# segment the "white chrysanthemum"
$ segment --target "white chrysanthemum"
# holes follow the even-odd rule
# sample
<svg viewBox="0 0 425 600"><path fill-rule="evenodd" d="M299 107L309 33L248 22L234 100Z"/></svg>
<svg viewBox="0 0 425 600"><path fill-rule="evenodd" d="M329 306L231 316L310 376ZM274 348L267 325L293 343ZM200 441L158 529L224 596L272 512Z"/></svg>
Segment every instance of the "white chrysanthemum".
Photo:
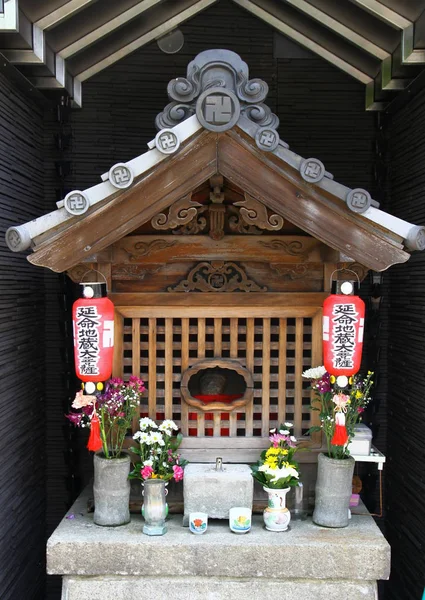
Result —
<svg viewBox="0 0 425 600"><path fill-rule="evenodd" d="M275 483L280 479L291 477L299 478L299 474L297 470L294 468L289 466L287 467L281 467L283 468L273 470L272 474L273 476L271 480L272 483Z"/></svg>
<svg viewBox="0 0 425 600"><path fill-rule="evenodd" d="M159 427L159 430L164 432L172 430L178 430L178 426L174 423L174 421L167 419L169 420L164 420ZM167 435L169 435L168 432Z"/></svg>
<svg viewBox="0 0 425 600"><path fill-rule="evenodd" d="M160 432L152 432L150 435L150 440L151 444L157 444L161 446L163 446L165 443L162 436Z"/></svg>
<svg viewBox="0 0 425 600"><path fill-rule="evenodd" d="M297 441L297 440L295 436L290 436L290 441L294 442L295 444Z"/></svg>
<svg viewBox="0 0 425 600"><path fill-rule="evenodd" d="M153 465L153 461L151 460L147 460L143 462L144 467L145 466L149 466L152 467Z"/></svg>
<svg viewBox="0 0 425 600"><path fill-rule="evenodd" d="M137 441L141 439L140 438L142 434L142 433L143 432L139 431L137 432L133 435L133 439Z"/></svg>
<svg viewBox="0 0 425 600"><path fill-rule="evenodd" d="M320 367L315 367L307 370L302 373L302 377L307 378L305 379L316 380L321 379L326 372L326 370L324 366L318 366Z"/></svg>
<svg viewBox="0 0 425 600"><path fill-rule="evenodd" d="M143 417L145 418L140 419L139 426L141 431L145 431L149 428L156 429L157 427L156 423L151 419L147 417Z"/></svg>
<svg viewBox="0 0 425 600"><path fill-rule="evenodd" d="M149 441L150 437L148 433L143 431L144 432L136 432L136 434L132 437L135 439L138 439L140 444L144 444L149 443Z"/></svg>
<svg viewBox="0 0 425 600"><path fill-rule="evenodd" d="M276 432L276 428L272 428L274 429L270 429L270 433L272 433L272 434Z"/></svg>
<svg viewBox="0 0 425 600"><path fill-rule="evenodd" d="M279 430L279 433L282 435L289 435L290 433L290 431L288 430Z"/></svg>
<svg viewBox="0 0 425 600"><path fill-rule="evenodd" d="M284 426L288 428L292 428L293 427L293 423L287 422L286 423L285 421Z"/></svg>
<svg viewBox="0 0 425 600"><path fill-rule="evenodd" d="M262 465L258 468L258 472L259 471L267 473L269 470L269 466L264 464Z"/></svg>

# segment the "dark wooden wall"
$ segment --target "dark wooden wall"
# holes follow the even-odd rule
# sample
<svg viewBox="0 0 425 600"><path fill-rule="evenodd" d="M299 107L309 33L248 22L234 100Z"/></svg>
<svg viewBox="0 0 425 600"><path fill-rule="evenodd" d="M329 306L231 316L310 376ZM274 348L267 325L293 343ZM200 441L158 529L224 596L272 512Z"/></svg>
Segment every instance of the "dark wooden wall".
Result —
<svg viewBox="0 0 425 600"><path fill-rule="evenodd" d="M388 597L392 600L413 600L421 597L425 584L425 554L424 550L425 528L424 498L425 488L425 442L424 429L425 413L424 390L425 355L424 350L425 328L425 304L424 299L425 253L415 253L406 265L393 267L390 272L389 345L388 372L388 433L387 494L387 535L392 548L392 567L391 584L388 588ZM397 216L418 224L425 224L425 92L422 92L390 118L385 129L387 144L388 188L391 212Z"/></svg>
<svg viewBox="0 0 425 600"><path fill-rule="evenodd" d="M31 100L26 98L0 74L0 416L0 597L4 600L40 600L44 599L45 513L45 467L46 459L45 436L44 376L45 324L44 299L44 272L30 265L23 254L12 254L5 245L4 233L10 225L28 221L44 212L43 181L43 113Z"/></svg>

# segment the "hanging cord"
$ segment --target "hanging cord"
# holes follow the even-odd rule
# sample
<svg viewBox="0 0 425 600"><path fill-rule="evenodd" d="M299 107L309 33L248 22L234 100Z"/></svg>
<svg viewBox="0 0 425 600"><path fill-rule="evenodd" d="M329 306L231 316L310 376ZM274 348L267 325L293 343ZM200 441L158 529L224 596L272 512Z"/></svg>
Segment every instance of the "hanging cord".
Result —
<svg viewBox="0 0 425 600"><path fill-rule="evenodd" d="M358 282L359 289L360 287L360 282L359 275L353 270L346 268L339 268L341 269L336 269L331 273L330 278L330 288L332 288L332 283L333 279L332 278L335 272L346 271L353 273L356 277Z"/></svg>

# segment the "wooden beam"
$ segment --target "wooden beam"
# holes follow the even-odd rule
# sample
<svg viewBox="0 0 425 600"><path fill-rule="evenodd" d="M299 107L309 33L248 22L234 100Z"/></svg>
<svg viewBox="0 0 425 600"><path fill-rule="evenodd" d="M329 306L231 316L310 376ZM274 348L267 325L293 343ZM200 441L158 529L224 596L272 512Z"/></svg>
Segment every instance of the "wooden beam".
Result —
<svg viewBox="0 0 425 600"><path fill-rule="evenodd" d="M102 0L102 10L99 10L99 4L94 4L75 16L72 20L54 28L49 35L49 41L53 48L65 59L70 57L115 31L130 21L164 0L121 0L117 2L113 0Z"/></svg>
<svg viewBox="0 0 425 600"><path fill-rule="evenodd" d="M361 216L350 214L346 207L334 201L323 192L301 180L299 173L275 157L269 157L254 147L250 141L245 141L236 131L230 131L218 138L218 169L221 174L276 212L316 238L374 270L382 271L394 264L406 262L410 255L398 248L374 231Z"/></svg>
<svg viewBox="0 0 425 600"><path fill-rule="evenodd" d="M57 272L61 272L84 260L85 257L100 251L132 231L210 178L217 171L216 150L216 136L208 132L204 132L171 158L165 161L154 171L140 180L137 184L114 199L104 204L66 229L45 242L28 260L33 264L49 268Z"/></svg>
<svg viewBox="0 0 425 600"><path fill-rule="evenodd" d="M161 263L212 260L255 261L274 263L285 263L322 262L330 249L317 239L305 236L277 236L265 235L257 236L227 235L220 240L214 240L207 235L197 236L184 235L180 236L160 235L140 235L127 237L120 240L103 252L98 253L96 260L103 261L103 253L108 254L109 261L116 264L126 264Z"/></svg>
<svg viewBox="0 0 425 600"><path fill-rule="evenodd" d="M115 33L91 46L87 51L70 58L69 64L71 72L78 76L79 80L84 81L141 47L173 30L180 24L216 2L218 0L180 0L176 2L168 2L153 9L149 14L149 18L141 17L137 18Z"/></svg>
<svg viewBox="0 0 425 600"><path fill-rule="evenodd" d="M263 311L262 316L264 316L264 307L276 306L276 310L282 311L282 307L288 307L290 317L296 316L292 313L296 307L311 307L313 315L318 307L322 306L323 302L328 296L327 292L300 293L296 292L290 293L259 293L253 292L245 293L241 292L231 293L206 293L165 292L161 293L113 293L108 295L117 308L121 306L120 310L127 317L135 315L138 310L141 315L143 310L147 310L161 313L164 318L168 314L177 314L180 309L186 307L191 307L192 311L189 316L193 316L193 307L210 307L216 312L216 308L230 309L235 306L259 307ZM234 317L239 317L237 309Z"/></svg>

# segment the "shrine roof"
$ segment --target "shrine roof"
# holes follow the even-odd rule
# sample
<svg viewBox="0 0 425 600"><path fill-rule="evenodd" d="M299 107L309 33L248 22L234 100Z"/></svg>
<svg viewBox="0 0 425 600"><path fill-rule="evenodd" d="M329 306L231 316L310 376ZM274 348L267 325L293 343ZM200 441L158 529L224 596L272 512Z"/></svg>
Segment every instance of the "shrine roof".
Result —
<svg viewBox="0 0 425 600"><path fill-rule="evenodd" d="M252 197L343 255L377 271L408 260L410 250L425 250L425 228L408 222L384 212L365 189L350 188L336 181L320 160L312 157L303 157L292 151L278 133L279 119L264 102L268 92L267 83L259 79L249 80L248 66L235 53L225 50L211 50L200 53L188 66L186 77L173 79L167 87L170 102L156 118L158 133L146 152L128 162L115 164L101 176L102 182L90 188L72 191L58 203L56 210L27 223L9 228L5 240L13 252L33 250L27 259L34 264L62 272L109 246L187 195L218 172Z"/></svg>

